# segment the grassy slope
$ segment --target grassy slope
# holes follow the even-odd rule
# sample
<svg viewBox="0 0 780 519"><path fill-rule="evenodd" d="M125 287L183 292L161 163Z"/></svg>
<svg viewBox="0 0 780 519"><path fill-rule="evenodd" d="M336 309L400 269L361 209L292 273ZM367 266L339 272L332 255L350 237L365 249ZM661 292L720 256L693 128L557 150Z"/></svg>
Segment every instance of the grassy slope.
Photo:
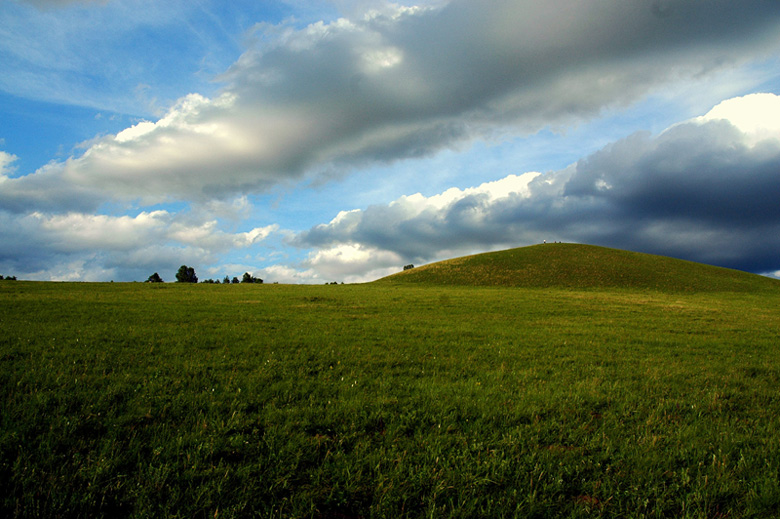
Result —
<svg viewBox="0 0 780 519"><path fill-rule="evenodd" d="M665 257L588 245L570 244L544 244L452 259L419 267L384 278L379 283L420 283L432 285L493 286L515 287L602 288L649 289L664 291L754 291L780 289L780 282L758 275Z"/></svg>
<svg viewBox="0 0 780 519"><path fill-rule="evenodd" d="M0 467L0 517L392 517L780 517L780 354L780 291L688 292L637 289L559 288L528 290L382 282L352 286L76 284L0 282ZM572 248L549 244L550 249L529 248L515 253L545 253Z"/></svg>

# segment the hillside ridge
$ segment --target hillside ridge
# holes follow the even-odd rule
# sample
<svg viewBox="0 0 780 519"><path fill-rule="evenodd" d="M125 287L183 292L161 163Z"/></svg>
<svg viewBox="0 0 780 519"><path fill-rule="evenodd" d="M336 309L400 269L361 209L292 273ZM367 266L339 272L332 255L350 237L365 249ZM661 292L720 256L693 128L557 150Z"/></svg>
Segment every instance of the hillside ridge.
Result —
<svg viewBox="0 0 780 519"><path fill-rule="evenodd" d="M510 249L455 258L425 265L391 275L375 282L380 283L402 283L467 286L493 286L539 288L553 287L586 289L593 288L618 288L692 292L705 291L749 291L780 290L780 282L771 278L736 270L662 256L584 244L552 243Z"/></svg>

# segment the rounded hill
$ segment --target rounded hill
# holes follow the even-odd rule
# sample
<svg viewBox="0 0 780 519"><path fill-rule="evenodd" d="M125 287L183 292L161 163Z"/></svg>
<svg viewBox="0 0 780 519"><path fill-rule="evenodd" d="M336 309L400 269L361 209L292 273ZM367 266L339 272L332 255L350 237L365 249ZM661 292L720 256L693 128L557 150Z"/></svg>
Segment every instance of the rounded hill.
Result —
<svg viewBox="0 0 780 519"><path fill-rule="evenodd" d="M583 289L604 288L647 289L665 291L752 291L780 289L780 282L760 275L661 256L589 245L556 243L531 246L456 258L409 269L381 279L377 283L408 283L438 285L521 287L534 288L550 287Z"/></svg>

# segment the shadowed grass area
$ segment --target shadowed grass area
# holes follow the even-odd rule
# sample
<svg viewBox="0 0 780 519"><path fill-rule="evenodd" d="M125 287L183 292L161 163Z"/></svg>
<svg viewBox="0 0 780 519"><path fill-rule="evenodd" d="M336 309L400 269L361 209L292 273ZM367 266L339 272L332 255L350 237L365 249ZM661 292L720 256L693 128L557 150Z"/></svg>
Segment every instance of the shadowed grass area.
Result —
<svg viewBox="0 0 780 519"><path fill-rule="evenodd" d="M772 283L757 291L742 289L729 292L587 288L528 289L395 283L332 286L91 284L10 282L0 284L0 517L643 517L780 517L780 314L780 293Z"/></svg>
<svg viewBox="0 0 780 519"><path fill-rule="evenodd" d="M457 258L406 270L383 279L379 283L421 283L437 285L490 286L540 288L554 287L569 288L610 288L697 292L706 291L742 291L777 290L780 283L776 280L743 272L660 256L587 245L558 243L539 245Z"/></svg>

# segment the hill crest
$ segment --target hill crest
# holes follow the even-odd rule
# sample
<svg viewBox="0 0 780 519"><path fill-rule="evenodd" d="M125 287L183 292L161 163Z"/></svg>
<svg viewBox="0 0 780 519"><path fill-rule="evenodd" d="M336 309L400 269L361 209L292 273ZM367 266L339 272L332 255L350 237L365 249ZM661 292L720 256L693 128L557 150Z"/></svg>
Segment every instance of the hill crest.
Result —
<svg viewBox="0 0 780 519"><path fill-rule="evenodd" d="M691 292L710 291L751 291L780 289L780 282L755 274L667 257L583 244L554 243L529 246L450 259L406 270L381 279L376 282L468 286L492 286L538 288L572 288L576 289L617 288Z"/></svg>

